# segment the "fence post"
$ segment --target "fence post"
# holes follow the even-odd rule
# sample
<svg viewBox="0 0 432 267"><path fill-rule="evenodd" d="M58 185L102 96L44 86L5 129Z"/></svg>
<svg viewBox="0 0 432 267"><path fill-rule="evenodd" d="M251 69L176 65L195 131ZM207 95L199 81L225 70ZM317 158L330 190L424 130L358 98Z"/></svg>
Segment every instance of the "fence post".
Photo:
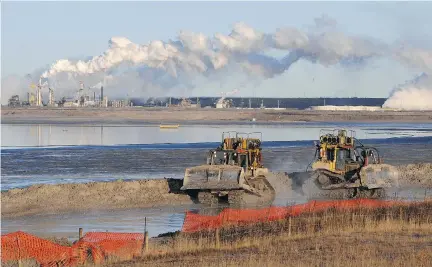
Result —
<svg viewBox="0 0 432 267"><path fill-rule="evenodd" d="M218 228L216 228L215 235L215 246L218 250L220 247L220 229Z"/></svg>
<svg viewBox="0 0 432 267"><path fill-rule="evenodd" d="M143 254L148 252L148 247L149 249L148 243L149 241L147 227L146 229L147 223L147 218L145 217L144 234L143 241L142 252L142 256Z"/></svg>
<svg viewBox="0 0 432 267"><path fill-rule="evenodd" d="M148 233L149 232L145 231L144 236L144 245L143 243L144 252L147 253L149 249L149 240Z"/></svg>
<svg viewBox="0 0 432 267"><path fill-rule="evenodd" d="M83 228L79 228L79 240L81 240L83 236Z"/></svg>
<svg viewBox="0 0 432 267"><path fill-rule="evenodd" d="M291 231L292 227L292 218L291 215L288 219L288 236L292 236L291 235L292 229Z"/></svg>

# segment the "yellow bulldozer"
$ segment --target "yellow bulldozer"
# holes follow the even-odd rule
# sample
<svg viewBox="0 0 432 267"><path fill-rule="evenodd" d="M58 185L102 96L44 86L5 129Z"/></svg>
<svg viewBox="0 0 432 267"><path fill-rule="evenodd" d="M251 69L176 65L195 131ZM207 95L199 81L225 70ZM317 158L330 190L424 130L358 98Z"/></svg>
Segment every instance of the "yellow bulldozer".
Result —
<svg viewBox="0 0 432 267"><path fill-rule="evenodd" d="M274 189L266 178L268 169L263 166L262 155L262 133L257 133L223 132L221 144L215 149L211 149L207 155L207 161L205 165L188 168L186 170L181 190L187 191L191 196L195 197L200 203L211 204L215 204L221 201L225 201L231 204L243 204L246 195L251 195L256 197L258 201L263 203L274 200Z"/></svg>
<svg viewBox="0 0 432 267"><path fill-rule="evenodd" d="M315 158L312 164L312 168L314 172L314 181L321 190L329 190L346 189L347 197L352 198L356 197L373 198L380 198L385 196L384 188L390 186L393 181L397 178L397 171L390 165L384 164L378 150L374 147L366 146L361 143L355 136L355 131L342 129L328 131L322 130L320 132L319 143L316 143L316 149Z"/></svg>

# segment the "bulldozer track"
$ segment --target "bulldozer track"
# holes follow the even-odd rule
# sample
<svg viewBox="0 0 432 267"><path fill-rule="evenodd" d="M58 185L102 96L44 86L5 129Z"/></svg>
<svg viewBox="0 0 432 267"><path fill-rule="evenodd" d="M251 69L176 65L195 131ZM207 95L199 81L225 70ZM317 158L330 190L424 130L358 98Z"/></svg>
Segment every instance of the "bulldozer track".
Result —
<svg viewBox="0 0 432 267"><path fill-rule="evenodd" d="M198 192L197 198L200 203L210 205L214 205L218 204L218 197L210 192L208 191L200 191L202 192Z"/></svg>
<svg viewBox="0 0 432 267"><path fill-rule="evenodd" d="M244 204L244 200L243 198L245 193L244 190L231 190L228 194L228 203L231 205L239 205Z"/></svg>

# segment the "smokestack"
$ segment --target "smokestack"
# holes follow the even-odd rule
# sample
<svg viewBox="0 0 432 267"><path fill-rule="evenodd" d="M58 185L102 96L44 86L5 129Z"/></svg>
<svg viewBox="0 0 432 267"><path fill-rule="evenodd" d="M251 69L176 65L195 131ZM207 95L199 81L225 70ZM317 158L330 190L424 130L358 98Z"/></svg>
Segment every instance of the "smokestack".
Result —
<svg viewBox="0 0 432 267"><path fill-rule="evenodd" d="M103 86L101 86L101 100L102 102L104 98L103 91Z"/></svg>
<svg viewBox="0 0 432 267"><path fill-rule="evenodd" d="M94 96L93 101L96 102L96 93L94 91Z"/></svg>

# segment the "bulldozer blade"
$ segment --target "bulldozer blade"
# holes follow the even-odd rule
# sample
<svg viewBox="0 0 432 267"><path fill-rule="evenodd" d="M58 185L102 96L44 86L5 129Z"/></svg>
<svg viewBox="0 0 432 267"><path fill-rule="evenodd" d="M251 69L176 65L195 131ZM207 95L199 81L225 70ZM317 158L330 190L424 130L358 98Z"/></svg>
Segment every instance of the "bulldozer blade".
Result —
<svg viewBox="0 0 432 267"><path fill-rule="evenodd" d="M246 191L254 195L261 197L264 195L264 191L266 190L270 191L270 195L271 194L275 194L275 191L273 187L264 175L259 177L245 178L245 184L241 185L245 190ZM269 192L265 192L265 194L268 194Z"/></svg>
<svg viewBox="0 0 432 267"><path fill-rule="evenodd" d="M269 172L270 171L266 168L259 168L255 170L254 176L267 176Z"/></svg>
<svg viewBox="0 0 432 267"><path fill-rule="evenodd" d="M252 188L248 185L243 185L242 187L247 193L260 197L262 196L258 191Z"/></svg>
<svg viewBox="0 0 432 267"><path fill-rule="evenodd" d="M224 190L239 189L243 188L239 184L238 177L242 169L241 167L228 165L202 165L200 166L192 167L186 169L182 187L181 190L195 189L212 190Z"/></svg>

